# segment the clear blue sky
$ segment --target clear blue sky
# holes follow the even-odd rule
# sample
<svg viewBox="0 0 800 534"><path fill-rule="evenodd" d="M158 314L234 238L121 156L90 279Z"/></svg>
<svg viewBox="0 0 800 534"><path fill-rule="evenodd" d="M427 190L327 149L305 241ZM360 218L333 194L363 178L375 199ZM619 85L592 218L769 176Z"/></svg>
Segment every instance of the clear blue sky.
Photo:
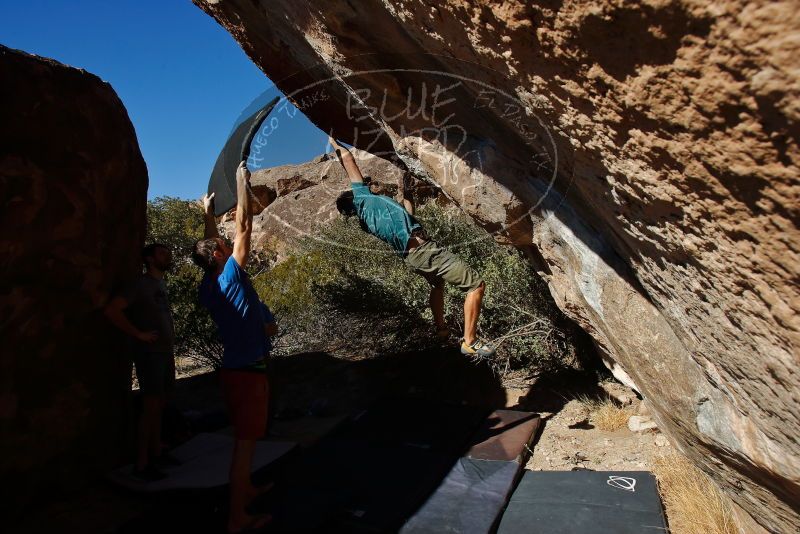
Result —
<svg viewBox="0 0 800 534"><path fill-rule="evenodd" d="M30 0L22 1L0 0L0 43L87 70L110 82L126 107L137 133L139 144L148 167L150 180L148 198L165 195L197 199L206 189L208 178L217 156L240 113L265 91L278 94L272 83L250 60L231 36L211 18L187 0ZM282 112L278 135L270 136L265 166L304 162L325 151L326 136L298 112L293 120Z"/></svg>

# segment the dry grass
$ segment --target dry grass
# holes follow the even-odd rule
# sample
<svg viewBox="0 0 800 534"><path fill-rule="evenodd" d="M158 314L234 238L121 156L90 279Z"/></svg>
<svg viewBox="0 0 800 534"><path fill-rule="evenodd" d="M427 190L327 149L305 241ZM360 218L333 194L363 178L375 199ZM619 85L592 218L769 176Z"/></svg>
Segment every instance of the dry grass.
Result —
<svg viewBox="0 0 800 534"><path fill-rule="evenodd" d="M722 493L708 476L689 462L685 457L675 453L655 459L654 472L657 478L669 521L671 534L735 534L739 532L735 524L733 510L727 497Z"/></svg>
<svg viewBox="0 0 800 534"><path fill-rule="evenodd" d="M582 397L577 399L588 410L590 419L598 429L605 431L614 431L626 426L628 418L632 415L632 409L621 407L610 398L604 398L598 399Z"/></svg>

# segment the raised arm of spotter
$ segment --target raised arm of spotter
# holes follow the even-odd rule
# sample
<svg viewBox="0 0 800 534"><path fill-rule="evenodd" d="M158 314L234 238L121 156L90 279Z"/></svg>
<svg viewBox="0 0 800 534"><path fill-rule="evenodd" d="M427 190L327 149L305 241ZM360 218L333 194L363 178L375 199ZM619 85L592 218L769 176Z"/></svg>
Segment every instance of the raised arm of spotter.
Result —
<svg viewBox="0 0 800 534"><path fill-rule="evenodd" d="M253 215L249 191L250 189L249 184L251 175L246 165L246 161L244 159L237 169L236 177L237 191L237 204L235 221L236 225L236 234L233 249L233 257L240 267L245 267L249 255L252 230L252 221Z"/></svg>
<svg viewBox="0 0 800 534"><path fill-rule="evenodd" d="M214 199L215 193L205 194L202 198L204 209L204 239L216 238L220 237L218 230L214 213Z"/></svg>

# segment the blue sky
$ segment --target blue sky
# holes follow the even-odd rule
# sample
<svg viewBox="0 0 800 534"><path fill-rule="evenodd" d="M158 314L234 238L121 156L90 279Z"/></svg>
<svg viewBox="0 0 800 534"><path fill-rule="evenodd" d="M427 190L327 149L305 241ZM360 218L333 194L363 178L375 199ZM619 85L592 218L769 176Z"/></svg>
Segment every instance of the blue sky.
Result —
<svg viewBox="0 0 800 534"><path fill-rule="evenodd" d="M1 0L0 5L0 43L87 70L110 82L126 107L137 133L139 144L148 167L150 182L148 198L165 195L197 199L206 189L209 175L219 152L242 111L264 92L279 94L271 82L250 60L231 36L211 18L187 0L57 0L16 2ZM326 136L298 111L291 120L288 113L281 113L279 136L271 135L264 166L304 162L325 151Z"/></svg>

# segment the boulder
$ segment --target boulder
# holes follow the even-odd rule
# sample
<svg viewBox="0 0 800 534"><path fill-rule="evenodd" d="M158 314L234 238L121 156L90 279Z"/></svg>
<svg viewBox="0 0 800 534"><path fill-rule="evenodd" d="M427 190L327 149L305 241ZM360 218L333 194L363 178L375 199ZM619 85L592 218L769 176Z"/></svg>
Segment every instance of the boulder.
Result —
<svg viewBox="0 0 800 534"><path fill-rule="evenodd" d="M642 433L650 431L654 431L658 428L655 422L650 417L634 415L628 419L627 424L628 427L631 432Z"/></svg>
<svg viewBox="0 0 800 534"><path fill-rule="evenodd" d="M766 529L785 532L800 531L800 408L798 390L800 241L799 92L797 9L792 4L737 0L653 0L632 4L612 0L485 3L477 0L377 2L269 0L193 0L238 39L244 50L318 127L376 155L398 151L417 176L437 183L445 194L499 239L525 250L541 271L557 304L592 336L614 375L645 397L660 428Z"/></svg>
<svg viewBox="0 0 800 534"><path fill-rule="evenodd" d="M0 280L0 311L3 346L0 356L0 478L4 486L4 524L17 515L31 512L24 506L43 491L56 496L75 488L119 460L123 447L127 445L131 366L119 337L105 320L101 311L111 292L141 272L140 252L145 233L147 173L127 111L109 84L83 70L0 46L0 172L0 223L4 229L0 244L3 255Z"/></svg>
<svg viewBox="0 0 800 534"><path fill-rule="evenodd" d="M315 229L337 217L336 200L339 195L350 189L350 183L344 170L336 158L325 154L303 164L274 167L253 172L251 178L251 187L256 197L253 233L253 241L257 248L269 248L275 250L280 258L285 250L297 243L297 239L314 234ZM399 202L403 171L392 162L357 149L352 149L364 177L371 182L375 192L393 197ZM422 183L411 181L410 185L418 202L437 197L437 190ZM223 218L222 226L229 235L234 235L234 209Z"/></svg>
<svg viewBox="0 0 800 534"><path fill-rule="evenodd" d="M628 406L633 404L637 399L636 393L629 388L617 382L611 381L602 381L599 385L611 399L615 400L618 403L623 406Z"/></svg>

